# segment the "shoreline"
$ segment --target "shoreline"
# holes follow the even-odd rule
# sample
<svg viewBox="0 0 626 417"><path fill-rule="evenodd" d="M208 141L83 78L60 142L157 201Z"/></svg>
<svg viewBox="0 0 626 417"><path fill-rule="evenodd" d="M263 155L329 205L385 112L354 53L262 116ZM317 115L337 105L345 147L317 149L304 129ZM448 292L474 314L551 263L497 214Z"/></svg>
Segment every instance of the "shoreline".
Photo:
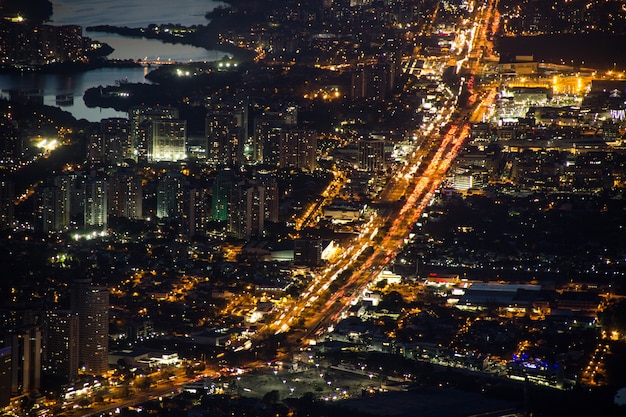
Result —
<svg viewBox="0 0 626 417"><path fill-rule="evenodd" d="M0 67L0 74L17 74L32 73L55 74L73 74L103 68L129 68L141 66L140 64L132 60L111 60L105 59L87 63L83 62L69 62L37 66L11 67Z"/></svg>
<svg viewBox="0 0 626 417"><path fill-rule="evenodd" d="M92 32L111 33L127 37L141 38L158 40L166 43L187 45L202 48L208 51L213 51L222 52L231 55L240 62L251 61L255 55L254 51L247 50L228 43L223 43L219 41L217 29L208 24L188 27L180 25L160 25L172 28L177 28L190 30L183 35L174 35L170 33L160 32L154 29L160 27L156 25L150 25L146 28L134 28L105 25L92 26L85 28L85 32Z"/></svg>

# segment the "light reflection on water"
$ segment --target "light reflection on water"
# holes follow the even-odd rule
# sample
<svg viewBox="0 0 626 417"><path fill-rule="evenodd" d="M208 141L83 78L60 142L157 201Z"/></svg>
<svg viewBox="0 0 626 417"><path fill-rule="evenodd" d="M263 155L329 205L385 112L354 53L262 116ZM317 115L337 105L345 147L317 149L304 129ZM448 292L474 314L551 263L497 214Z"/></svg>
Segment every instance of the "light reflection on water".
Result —
<svg viewBox="0 0 626 417"><path fill-rule="evenodd" d="M150 24L177 23L187 26L209 23L203 15L221 3L209 0L151 0L147 1L93 0L53 0L54 12L50 24L77 24L85 27L97 25L109 25L135 27L144 27ZM0 96L8 98L8 89L25 90L38 90L42 92L44 104L53 106L57 105L57 94L73 98L73 103L69 100L59 107L71 113L74 117L91 121L99 121L103 118L116 117L127 117L126 113L107 108L87 108L82 99L84 93L88 88L100 86L113 85L119 80L131 82L147 82L144 77L149 69L140 67L132 68L104 68L73 74L45 74L35 73L13 74L0 74ZM85 36L109 44L115 50L108 58L115 59L142 59L183 62L194 61L213 61L224 57L224 53L186 45L169 44L160 41L140 38L128 38L110 33L85 32Z"/></svg>
<svg viewBox="0 0 626 417"><path fill-rule="evenodd" d="M69 105L61 105L60 108L71 113L76 119L85 119L91 121L99 121L103 118L116 117L127 117L126 113L107 108L90 108L85 105L82 97L85 91L91 87L115 85L116 81L121 80L136 83L147 82L144 77L149 69L141 67L133 67L131 68L102 68L74 74L44 74L32 72L28 72L21 74L0 74L0 93L2 97L8 98L9 94L7 90L12 89L26 91L41 91L44 104L53 106L57 105L56 95L66 95L73 98L73 103Z"/></svg>
<svg viewBox="0 0 626 417"><path fill-rule="evenodd" d="M208 23L204 14L222 3L210 0L109 0L105 1L99 0L53 0L53 9L54 13L51 19L51 24L78 24L84 27L99 25L110 25L132 27L145 27L152 23L158 24L173 23L188 26Z"/></svg>

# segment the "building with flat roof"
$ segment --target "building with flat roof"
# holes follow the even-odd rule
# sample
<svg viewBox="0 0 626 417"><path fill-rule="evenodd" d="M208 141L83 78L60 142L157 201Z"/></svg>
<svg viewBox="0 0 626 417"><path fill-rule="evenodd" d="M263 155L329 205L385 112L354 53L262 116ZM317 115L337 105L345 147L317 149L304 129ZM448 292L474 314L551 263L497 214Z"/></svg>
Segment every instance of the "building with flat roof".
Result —
<svg viewBox="0 0 626 417"><path fill-rule="evenodd" d="M81 279L73 282L71 292L71 309L78 314L79 322L79 361L85 373L96 375L103 375L108 369L108 347L109 325L109 292L107 287L93 285L90 279Z"/></svg>

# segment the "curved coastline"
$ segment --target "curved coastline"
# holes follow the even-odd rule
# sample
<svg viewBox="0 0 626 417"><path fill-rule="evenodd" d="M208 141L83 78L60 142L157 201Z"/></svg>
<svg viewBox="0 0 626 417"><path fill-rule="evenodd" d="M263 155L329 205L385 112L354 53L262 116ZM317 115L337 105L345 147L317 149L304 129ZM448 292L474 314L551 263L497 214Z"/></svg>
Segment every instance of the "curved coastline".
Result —
<svg viewBox="0 0 626 417"><path fill-rule="evenodd" d="M155 25L151 25L146 28L134 28L105 25L92 26L85 28L85 31L90 32L112 33L128 37L140 37L148 39L153 39L172 44L184 44L202 48L211 51L217 50L231 55L237 60L242 62L252 60L255 54L251 51L236 46L232 44L220 42L218 38L218 30L209 24L187 27L180 25L166 25L171 28L187 29L188 31L181 35L174 35L170 33L165 33L157 29L161 26Z"/></svg>

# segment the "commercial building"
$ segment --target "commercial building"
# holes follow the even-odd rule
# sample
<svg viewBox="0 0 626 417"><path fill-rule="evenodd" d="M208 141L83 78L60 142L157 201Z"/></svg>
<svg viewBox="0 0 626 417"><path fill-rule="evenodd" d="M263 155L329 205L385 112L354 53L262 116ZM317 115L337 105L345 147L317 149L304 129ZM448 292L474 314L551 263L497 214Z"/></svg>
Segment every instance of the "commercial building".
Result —
<svg viewBox="0 0 626 417"><path fill-rule="evenodd" d="M514 308L526 310L531 308L534 300L541 295L541 285L531 284L498 283L494 282L484 283L480 282L474 282L464 292L456 304L457 308L465 310L483 310L491 307L496 308Z"/></svg>
<svg viewBox="0 0 626 417"><path fill-rule="evenodd" d="M298 265L304 265L314 267L322 265L322 254L324 247L322 239L294 239L294 263Z"/></svg>
<svg viewBox="0 0 626 417"><path fill-rule="evenodd" d="M342 200L335 200L329 205L323 207L322 211L323 217L337 223L346 223L357 220L362 216L365 206L361 203Z"/></svg>
<svg viewBox="0 0 626 417"><path fill-rule="evenodd" d="M388 98L395 85L398 72L398 66L394 58L384 60L371 64L360 65L354 68L352 72L351 89L351 95L352 99L369 99L384 100Z"/></svg>
<svg viewBox="0 0 626 417"><path fill-rule="evenodd" d="M358 151L359 165L360 169L367 171L379 171L385 169L385 144L384 140L374 139L361 139L358 144Z"/></svg>
<svg viewBox="0 0 626 417"><path fill-rule="evenodd" d="M531 75L537 73L538 67L538 63L532 55L517 55L512 58L502 57L498 65L498 69L501 74L510 75Z"/></svg>

